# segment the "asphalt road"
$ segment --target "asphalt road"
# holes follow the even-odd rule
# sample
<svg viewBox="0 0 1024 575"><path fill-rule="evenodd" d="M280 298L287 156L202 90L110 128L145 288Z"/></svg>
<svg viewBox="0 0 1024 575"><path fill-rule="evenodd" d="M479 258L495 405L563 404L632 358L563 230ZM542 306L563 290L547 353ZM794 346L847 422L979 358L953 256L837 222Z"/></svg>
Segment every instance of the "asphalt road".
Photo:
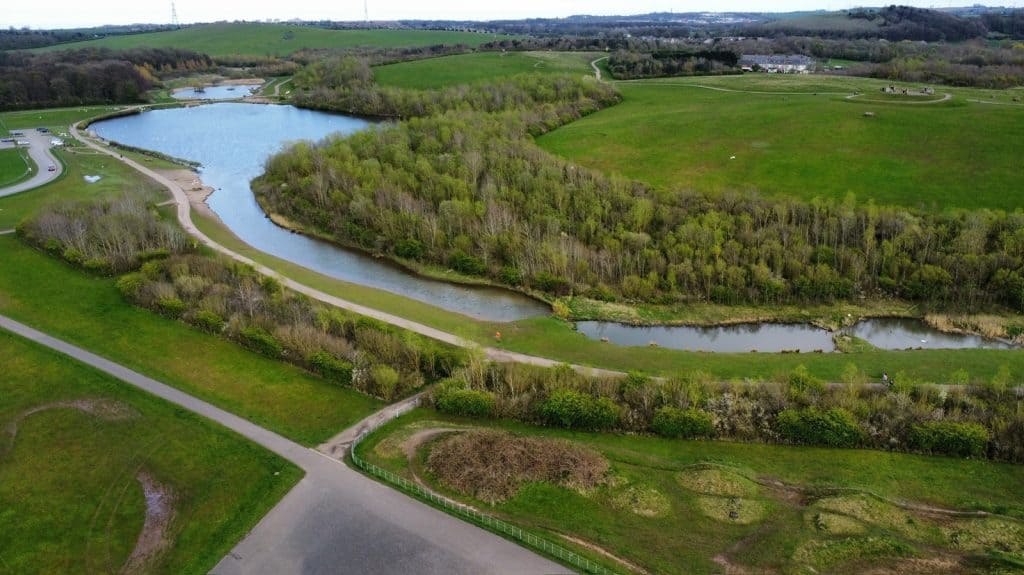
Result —
<svg viewBox="0 0 1024 575"><path fill-rule="evenodd" d="M33 175L27 180L0 190L0 197L8 196L27 191L45 184L59 177L63 170L63 166L55 157L50 150L50 142L55 136L49 133L40 133L33 129L15 130L24 132L24 136L10 136L18 140L26 140L30 142L30 146L28 150L30 157L35 164ZM0 143L0 148L13 147L13 144L5 143ZM47 170L50 165L56 166L56 171L51 172Z"/></svg>
<svg viewBox="0 0 1024 575"><path fill-rule="evenodd" d="M305 477L211 572L220 575L243 574L261 575L370 573L381 574L564 574L570 571L509 541L454 518L361 475L334 458L298 444L203 401L87 351L0 315L0 327L81 361L141 389L215 421L291 461L305 471Z"/></svg>

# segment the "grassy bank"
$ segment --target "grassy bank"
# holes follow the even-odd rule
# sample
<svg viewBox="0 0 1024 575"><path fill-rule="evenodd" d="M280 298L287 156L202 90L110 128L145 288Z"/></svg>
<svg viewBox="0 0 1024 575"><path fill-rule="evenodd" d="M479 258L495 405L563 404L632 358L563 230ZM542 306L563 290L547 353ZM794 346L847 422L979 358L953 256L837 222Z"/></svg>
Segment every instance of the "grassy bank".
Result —
<svg viewBox="0 0 1024 575"><path fill-rule="evenodd" d="M419 410L392 423L366 440L360 448L363 457L409 479L414 472L434 488L525 527L584 541L655 573L714 573L723 569L722 560L739 567L776 572L797 572L808 567L835 572L857 572L879 565L899 566L902 555L926 561L948 552L983 559L995 533L1005 533L1016 556L1024 552L1014 534L1023 532L1024 502L1013 487L1024 479L1024 468L1019 466L858 450L839 450L693 441L677 441L635 436L568 432L496 421L480 422L450 418L428 410ZM511 499L493 504L460 495L438 483L425 462L431 443L423 443L410 463L405 451L415 448L408 438L423 430L466 426L502 429L534 437L559 438L597 451L610 462L609 481L594 489L580 491L543 482L526 484ZM961 510L988 510L1010 515L1019 520L964 520L928 518L864 494L869 493L888 499ZM951 543L954 531L958 531L959 547ZM965 572L982 572L977 563ZM972 489L963 489L968 476Z"/></svg>
<svg viewBox="0 0 1024 575"><path fill-rule="evenodd" d="M158 573L205 573L215 565L301 477L301 471L280 458L215 425L54 352L0 330L0 362L5 368L0 383L0 425L18 427L14 438L4 435L0 447L0 564L11 573L119 572L134 548L146 514L146 500L138 478L143 473L167 491L163 502L172 514L164 536L168 545L137 572ZM102 406L95 412L53 404L62 402ZM28 410L52 407L29 415Z"/></svg>
<svg viewBox="0 0 1024 575"><path fill-rule="evenodd" d="M786 195L808 200L817 197L841 200L851 193L860 201L940 209L949 207L1017 209L1018 201L1003 192L1023 185L1014 143L1024 138L1024 108L970 103L967 98L989 98L992 91L936 88L936 93L953 92L952 101L925 105L848 100L841 94L862 91L865 98L875 98L882 81L828 76L749 75L732 78L681 78L618 84L625 101L539 138L541 147L595 169L618 173L664 189L686 188L704 192L755 190L768 195Z"/></svg>
<svg viewBox="0 0 1024 575"><path fill-rule="evenodd" d="M0 248L5 256L0 263L0 312L81 346L201 398L306 445L317 444L380 407L381 403L351 390L331 384L296 367L254 354L237 345L126 303L112 279L93 277L71 268L56 259L28 248L11 236L0 237Z"/></svg>
<svg viewBox="0 0 1024 575"><path fill-rule="evenodd" d="M589 75L593 73L589 63L599 56L592 53L544 52L482 52L413 61L375 67L373 71L375 81L380 85L411 89L436 89L457 85L493 82L502 78L522 74L558 74Z"/></svg>
<svg viewBox="0 0 1024 575"><path fill-rule="evenodd" d="M11 148L7 149L0 149L0 188L16 184L29 178L35 168L34 164L30 161L26 153L17 148Z"/></svg>
<svg viewBox="0 0 1024 575"><path fill-rule="evenodd" d="M248 55L259 56L285 56L304 48L319 48L330 49L373 46L387 48L425 46L441 44L464 44L472 46L508 37L466 32L419 30L331 30L313 27L282 24L242 23L218 23L189 26L178 30L115 36L42 48L37 52L96 47L115 49L128 49L142 47L188 49L214 56Z"/></svg>

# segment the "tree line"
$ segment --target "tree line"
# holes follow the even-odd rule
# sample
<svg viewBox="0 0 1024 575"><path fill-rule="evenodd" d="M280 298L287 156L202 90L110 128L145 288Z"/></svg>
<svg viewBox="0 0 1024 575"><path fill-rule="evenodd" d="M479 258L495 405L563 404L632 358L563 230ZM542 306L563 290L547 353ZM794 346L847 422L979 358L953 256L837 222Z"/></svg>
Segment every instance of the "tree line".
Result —
<svg viewBox="0 0 1024 575"><path fill-rule="evenodd" d="M1007 384L1010 375L1003 369L988 386L945 389L916 383L901 375L897 388L885 389L864 386L865 376L850 365L841 386L830 386L810 375L802 366L774 382L718 383L699 371L664 380L654 380L636 373L620 379L588 376L567 368L541 368L520 364L494 364L472 359L433 389L427 399L439 411L465 417L513 419L552 427L587 430L651 433L670 438L701 438L751 442L815 445L837 448L865 448L1024 462L1024 413L1020 409L1021 401Z"/></svg>
<svg viewBox="0 0 1024 575"><path fill-rule="evenodd" d="M459 110L491 113L511 110L534 109L561 117L578 116L619 101L618 93L604 84L565 77L541 78L527 75L478 86L458 86L440 90L420 91L380 86L373 82L372 70L366 61L349 56L318 61L307 66L292 78L298 92L293 94L293 103L300 107L386 118L405 118L431 116Z"/></svg>
<svg viewBox="0 0 1024 575"><path fill-rule="evenodd" d="M610 56L607 64L609 72L617 79L635 79L674 76L712 75L717 74L738 73L737 65L739 60L738 54L730 50L675 50L644 53L637 52L617 51Z"/></svg>
<svg viewBox="0 0 1024 575"><path fill-rule="evenodd" d="M0 52L0 110L72 106L88 104L113 104L145 101L145 93L156 84L160 76L210 70L214 64L208 56L187 50L142 48L125 51L113 51L108 49L88 48L88 49L40 54L21 52Z"/></svg>
<svg viewBox="0 0 1024 575"><path fill-rule="evenodd" d="M585 169L538 149L531 137L577 117L544 112L551 108L532 104L511 112L491 113L457 111L408 121L316 144L300 144L270 159L253 187L262 206L344 243L406 261L438 266L555 297L573 294L606 301L668 303L701 301L766 304L818 302L882 296L903 298L939 308L964 309L1003 305L1024 311L1024 213L981 210L936 212L843 201L803 201L738 192L709 196L683 190L657 191L636 182Z"/></svg>

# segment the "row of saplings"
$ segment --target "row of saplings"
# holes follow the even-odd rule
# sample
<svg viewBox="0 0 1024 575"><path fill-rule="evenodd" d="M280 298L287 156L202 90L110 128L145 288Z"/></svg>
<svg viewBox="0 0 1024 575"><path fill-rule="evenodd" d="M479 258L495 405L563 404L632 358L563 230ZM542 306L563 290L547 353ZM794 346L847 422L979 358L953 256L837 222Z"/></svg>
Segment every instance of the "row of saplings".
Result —
<svg viewBox="0 0 1024 575"><path fill-rule="evenodd" d="M645 432L672 438L700 438L853 448L860 447L1024 462L1024 409L1013 391L972 388L946 390L926 385L895 391L854 384L832 388L811 377L801 366L786 381L735 384L715 383L702 373L675 380L653 380L634 374L621 379L587 377L567 368L543 369L513 364L469 364L434 388L430 398L436 410L455 415L480 418L503 417L567 429Z"/></svg>

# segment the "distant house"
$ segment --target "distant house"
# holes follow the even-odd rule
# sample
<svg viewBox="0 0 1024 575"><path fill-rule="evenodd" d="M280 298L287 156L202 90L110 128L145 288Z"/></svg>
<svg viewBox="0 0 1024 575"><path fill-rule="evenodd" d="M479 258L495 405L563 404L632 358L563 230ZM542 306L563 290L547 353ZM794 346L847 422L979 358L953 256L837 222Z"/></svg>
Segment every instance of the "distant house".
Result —
<svg viewBox="0 0 1024 575"><path fill-rule="evenodd" d="M745 55L740 58L739 63L743 71L762 71L770 73L808 73L815 63L814 59L801 55Z"/></svg>

